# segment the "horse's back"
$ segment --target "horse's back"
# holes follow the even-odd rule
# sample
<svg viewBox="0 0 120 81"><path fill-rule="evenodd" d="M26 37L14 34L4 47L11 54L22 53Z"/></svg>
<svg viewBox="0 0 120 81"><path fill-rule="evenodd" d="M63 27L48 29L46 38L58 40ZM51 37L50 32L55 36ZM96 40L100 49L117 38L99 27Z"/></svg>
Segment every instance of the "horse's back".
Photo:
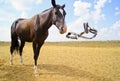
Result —
<svg viewBox="0 0 120 81"><path fill-rule="evenodd" d="M20 21L25 19L22 18L20 18L16 20L12 23L11 28L11 36L16 34L16 27L19 22Z"/></svg>
<svg viewBox="0 0 120 81"><path fill-rule="evenodd" d="M11 33L14 32L17 34L20 39L26 41L31 42L32 41L32 37L34 35L30 33L34 32L30 30L32 30L32 27L31 27L33 24L31 20L32 19L26 19L20 18L16 20L15 20L12 25L11 28Z"/></svg>

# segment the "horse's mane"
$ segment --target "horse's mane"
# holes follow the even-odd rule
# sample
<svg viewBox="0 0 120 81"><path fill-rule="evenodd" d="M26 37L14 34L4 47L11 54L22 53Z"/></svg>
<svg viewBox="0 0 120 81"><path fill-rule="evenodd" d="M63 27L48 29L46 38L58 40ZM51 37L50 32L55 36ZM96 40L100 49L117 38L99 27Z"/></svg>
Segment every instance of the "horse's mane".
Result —
<svg viewBox="0 0 120 81"><path fill-rule="evenodd" d="M43 14L48 11L52 9L52 7L50 8L45 10L40 13L37 14L32 17L33 18L37 17L36 16L36 15L40 15Z"/></svg>
<svg viewBox="0 0 120 81"><path fill-rule="evenodd" d="M52 7L50 8L45 10L40 13L43 13L51 9L52 9Z"/></svg>

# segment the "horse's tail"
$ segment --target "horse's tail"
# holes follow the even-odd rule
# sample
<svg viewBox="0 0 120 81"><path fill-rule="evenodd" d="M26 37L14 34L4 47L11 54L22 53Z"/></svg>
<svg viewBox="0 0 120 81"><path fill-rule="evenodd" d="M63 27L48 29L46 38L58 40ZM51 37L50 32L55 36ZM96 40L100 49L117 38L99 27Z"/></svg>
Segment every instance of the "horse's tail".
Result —
<svg viewBox="0 0 120 81"><path fill-rule="evenodd" d="M19 44L18 37L16 32L16 28L18 21L17 19L15 22L14 21L11 27L11 46L10 51L12 54L15 49L18 53L19 49Z"/></svg>

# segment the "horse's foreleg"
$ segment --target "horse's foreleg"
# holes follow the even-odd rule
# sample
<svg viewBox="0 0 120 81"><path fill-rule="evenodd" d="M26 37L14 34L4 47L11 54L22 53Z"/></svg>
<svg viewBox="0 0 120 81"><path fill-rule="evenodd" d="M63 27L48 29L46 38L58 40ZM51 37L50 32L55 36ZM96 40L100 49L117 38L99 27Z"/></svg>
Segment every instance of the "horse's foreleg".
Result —
<svg viewBox="0 0 120 81"><path fill-rule="evenodd" d="M34 56L34 64L35 74L39 73L37 71L37 60L39 55L40 49L42 45L42 44L37 43L33 43Z"/></svg>
<svg viewBox="0 0 120 81"><path fill-rule="evenodd" d="M23 41L21 41L21 45L19 49L20 57L20 63L23 64L23 60L22 55L23 48L25 44L25 42Z"/></svg>
<svg viewBox="0 0 120 81"><path fill-rule="evenodd" d="M34 56L34 61L35 61L36 49L36 42L33 42L33 46ZM37 73L37 66L34 62L34 65L35 73Z"/></svg>

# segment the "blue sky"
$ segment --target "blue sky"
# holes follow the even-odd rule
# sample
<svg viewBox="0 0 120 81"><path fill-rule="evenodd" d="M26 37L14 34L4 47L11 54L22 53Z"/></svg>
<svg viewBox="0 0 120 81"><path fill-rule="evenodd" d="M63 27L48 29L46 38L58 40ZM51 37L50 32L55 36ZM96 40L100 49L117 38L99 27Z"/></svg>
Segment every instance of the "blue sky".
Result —
<svg viewBox="0 0 120 81"><path fill-rule="evenodd" d="M66 18L66 22L68 30L67 32L71 31L74 32L79 33L83 31L83 24L84 22L88 22L91 27L93 27L98 30L98 36L92 40L120 40L120 4L119 6L120 0L56 0L56 3L61 5L65 4L66 5L65 9L67 13ZM52 7L51 2L51 0L0 0L0 41L10 41L10 28L13 21L18 18L22 17L26 18L30 18L35 15L35 14L40 13L46 9ZM46 41L74 41L65 37L65 36L67 33L63 35L59 34L59 33L58 29L54 26L52 26L49 30L49 35ZM87 39L85 39L79 38L78 41L85 40Z"/></svg>

